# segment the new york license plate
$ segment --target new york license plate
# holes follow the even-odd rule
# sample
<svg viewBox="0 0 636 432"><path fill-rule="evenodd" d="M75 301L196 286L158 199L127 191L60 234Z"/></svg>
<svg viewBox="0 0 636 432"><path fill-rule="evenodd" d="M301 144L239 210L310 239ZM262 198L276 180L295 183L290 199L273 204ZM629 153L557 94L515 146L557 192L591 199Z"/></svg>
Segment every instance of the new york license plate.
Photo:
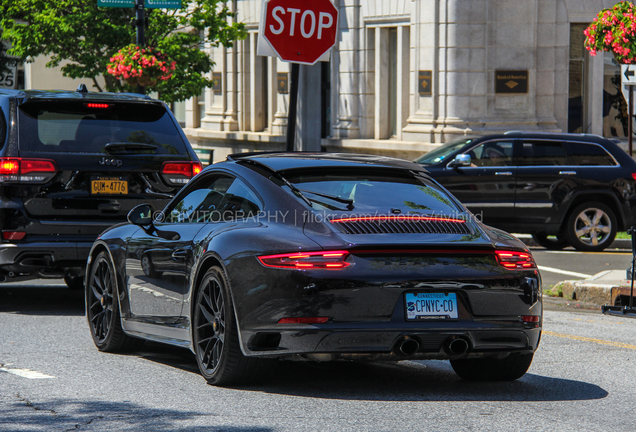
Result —
<svg viewBox="0 0 636 432"><path fill-rule="evenodd" d="M113 177L98 177L91 179L91 194L128 194L128 183L126 179L119 178Z"/></svg>
<svg viewBox="0 0 636 432"><path fill-rule="evenodd" d="M406 307L406 320L435 320L458 319L457 297L455 293L405 293Z"/></svg>

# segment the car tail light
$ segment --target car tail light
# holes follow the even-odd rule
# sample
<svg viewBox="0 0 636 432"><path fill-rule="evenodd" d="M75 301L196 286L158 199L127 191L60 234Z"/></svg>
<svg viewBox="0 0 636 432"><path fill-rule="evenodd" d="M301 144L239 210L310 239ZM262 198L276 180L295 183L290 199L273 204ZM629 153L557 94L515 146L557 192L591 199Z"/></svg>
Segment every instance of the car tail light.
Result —
<svg viewBox="0 0 636 432"><path fill-rule="evenodd" d="M338 270L349 266L351 264L345 261L349 253L346 251L323 251L321 252L296 252L292 253L263 256L258 257L259 261L266 267L293 269L321 269Z"/></svg>
<svg viewBox="0 0 636 432"><path fill-rule="evenodd" d="M3 231L2 234L2 238L5 240L22 240L26 236L26 232L14 231Z"/></svg>
<svg viewBox="0 0 636 432"><path fill-rule="evenodd" d="M103 109L111 107L110 106L109 104L101 103L88 103L85 105L89 108L99 108Z"/></svg>
<svg viewBox="0 0 636 432"><path fill-rule="evenodd" d="M521 316L521 321L523 321L525 323L538 323L540 320L540 316L531 315L527 315L525 316Z"/></svg>
<svg viewBox="0 0 636 432"><path fill-rule="evenodd" d="M633 179L636 181L636 173L633 173L631 174Z"/></svg>
<svg viewBox="0 0 636 432"><path fill-rule="evenodd" d="M202 166L200 162L195 162L186 161L182 162L166 162L163 164L161 173L170 183L177 184L185 184L194 176L201 172Z"/></svg>
<svg viewBox="0 0 636 432"><path fill-rule="evenodd" d="M536 264L530 252L509 251L501 250L496 250L495 254L500 265L508 269L515 270L520 269L524 270L529 269L537 269Z"/></svg>
<svg viewBox="0 0 636 432"><path fill-rule="evenodd" d="M8 158L0 158L0 182L42 182L51 178L51 174L57 173L57 167L55 161L46 159L9 158Z"/></svg>
<svg viewBox="0 0 636 432"><path fill-rule="evenodd" d="M278 324L320 324L325 323L330 319L327 317L287 317L281 318L278 322Z"/></svg>

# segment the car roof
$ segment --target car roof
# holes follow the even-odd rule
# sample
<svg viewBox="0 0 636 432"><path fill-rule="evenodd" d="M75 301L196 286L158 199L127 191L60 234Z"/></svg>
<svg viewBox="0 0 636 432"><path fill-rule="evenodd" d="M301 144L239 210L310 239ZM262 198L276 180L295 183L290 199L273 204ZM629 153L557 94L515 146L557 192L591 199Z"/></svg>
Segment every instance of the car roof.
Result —
<svg viewBox="0 0 636 432"><path fill-rule="evenodd" d="M1 89L0 95L28 99L78 99L101 100L124 101L149 101L152 99L149 96L132 93L87 92L83 92L64 90L19 90Z"/></svg>
<svg viewBox="0 0 636 432"><path fill-rule="evenodd" d="M297 169L316 168L363 168L371 167L382 168L403 169L421 172L426 172L422 165L400 159L374 155L339 153L299 152L262 152L258 153L243 153L228 155L228 161L253 163L264 167L271 171L278 172Z"/></svg>
<svg viewBox="0 0 636 432"><path fill-rule="evenodd" d="M570 140L573 140L587 142L606 142L610 140L599 135L582 133L545 132L539 131L508 131L500 134L492 134L474 137L475 141L484 141L484 140L512 138L517 139L523 138L532 139Z"/></svg>

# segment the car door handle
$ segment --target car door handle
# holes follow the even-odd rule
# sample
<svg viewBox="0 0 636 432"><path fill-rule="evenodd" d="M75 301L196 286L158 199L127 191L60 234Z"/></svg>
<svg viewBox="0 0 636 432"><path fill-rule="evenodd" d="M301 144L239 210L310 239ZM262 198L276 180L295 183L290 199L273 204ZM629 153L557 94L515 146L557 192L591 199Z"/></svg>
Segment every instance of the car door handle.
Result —
<svg viewBox="0 0 636 432"><path fill-rule="evenodd" d="M512 176L513 174L513 173L509 171L504 171L506 172L496 172L495 175L506 176Z"/></svg>
<svg viewBox="0 0 636 432"><path fill-rule="evenodd" d="M559 174L562 175L577 175L577 172L575 171L560 171Z"/></svg>
<svg viewBox="0 0 636 432"><path fill-rule="evenodd" d="M187 257L187 250L179 249L181 250L177 250L172 253L172 257L174 260L181 261L185 260Z"/></svg>

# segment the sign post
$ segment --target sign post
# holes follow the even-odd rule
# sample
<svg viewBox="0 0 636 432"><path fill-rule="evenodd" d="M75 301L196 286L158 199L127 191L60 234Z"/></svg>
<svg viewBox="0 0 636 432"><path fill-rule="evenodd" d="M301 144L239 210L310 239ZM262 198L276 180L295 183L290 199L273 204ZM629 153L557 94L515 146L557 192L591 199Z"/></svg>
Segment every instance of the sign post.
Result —
<svg viewBox="0 0 636 432"><path fill-rule="evenodd" d="M628 152L630 156L632 156L633 148L633 118L634 114L633 97L633 88L636 84L636 65L621 65L621 77L623 94L627 93L626 97L628 105Z"/></svg>
<svg viewBox="0 0 636 432"><path fill-rule="evenodd" d="M331 0L264 0L262 7L262 17L259 29L258 55L279 57L282 61L291 62L291 82L286 145L286 151L294 151L299 71L299 64L313 65L319 61L328 61L331 48L335 45L338 27L338 10L333 4Z"/></svg>

